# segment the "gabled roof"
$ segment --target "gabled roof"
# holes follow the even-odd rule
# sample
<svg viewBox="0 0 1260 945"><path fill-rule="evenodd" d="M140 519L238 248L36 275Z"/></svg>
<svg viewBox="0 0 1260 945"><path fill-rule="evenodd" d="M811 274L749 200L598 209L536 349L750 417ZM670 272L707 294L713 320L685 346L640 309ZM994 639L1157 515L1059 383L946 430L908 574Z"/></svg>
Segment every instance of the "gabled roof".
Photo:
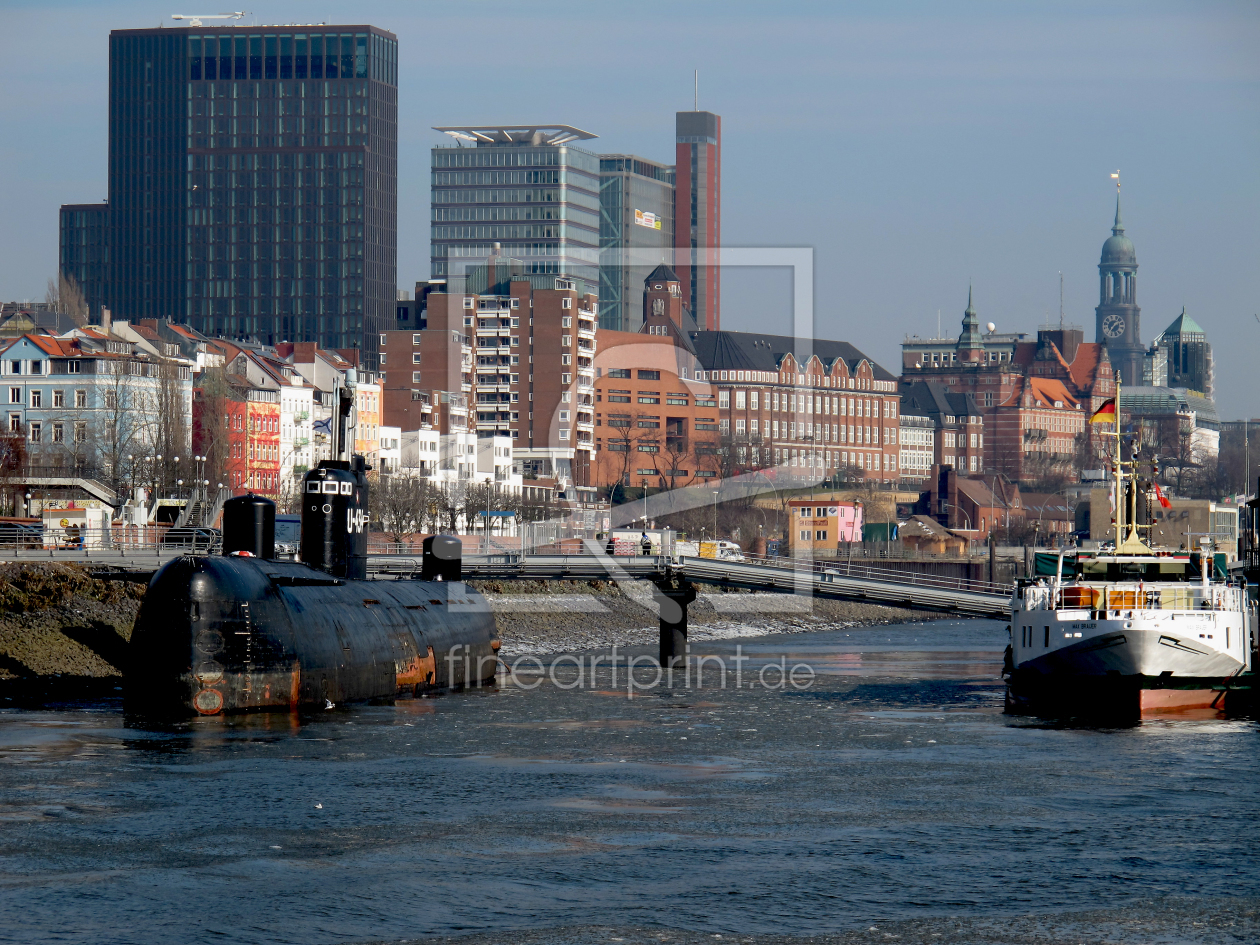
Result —
<svg viewBox="0 0 1260 945"><path fill-rule="evenodd" d="M1052 378L1032 376L1019 379L1009 397L999 406L1022 406L1025 391L1030 393L1033 401L1032 406L1043 408L1054 408L1057 401L1067 408L1076 408L1079 403L1078 398L1070 392L1062 381Z"/></svg>
<svg viewBox="0 0 1260 945"><path fill-rule="evenodd" d="M896 381L896 377L848 342L837 341L796 339L792 337L758 333L723 331L698 331L691 334L698 358L705 370L746 369L777 372L784 357L791 353L799 363L807 363L811 355L817 356L828 369L838 360L844 361L852 375L863 360L870 364L874 379Z"/></svg>
<svg viewBox="0 0 1260 945"><path fill-rule="evenodd" d="M1097 371L1105 353L1105 345L1098 343L1081 343L1078 347L1074 358L1069 369L1070 377L1079 390L1089 391L1097 378Z"/></svg>
<svg viewBox="0 0 1260 945"><path fill-rule="evenodd" d="M902 413L919 414L931 417L946 416L967 416L980 415L981 411L976 405L973 397L964 393L952 393L943 384L929 381L918 381L902 394Z"/></svg>

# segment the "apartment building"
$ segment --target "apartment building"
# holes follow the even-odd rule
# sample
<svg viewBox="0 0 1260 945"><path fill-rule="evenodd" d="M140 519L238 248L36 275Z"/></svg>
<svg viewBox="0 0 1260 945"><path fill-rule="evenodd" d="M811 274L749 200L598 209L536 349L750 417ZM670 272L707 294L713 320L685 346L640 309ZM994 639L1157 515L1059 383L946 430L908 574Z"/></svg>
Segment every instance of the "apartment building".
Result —
<svg viewBox="0 0 1260 945"><path fill-rule="evenodd" d="M484 266L471 269L466 284L485 291L456 293L448 291L430 291L426 304L426 328L419 331L390 331L383 334L385 422L407 429L418 420L415 397L427 391L443 390L468 396L469 430L479 437L506 436L513 444L515 459L530 479L548 478L588 486L594 448L592 412L598 325L598 301L594 286L567 277L525 273L523 262L503 256L495 250Z"/></svg>
<svg viewBox="0 0 1260 945"><path fill-rule="evenodd" d="M4 341L0 353L6 432L23 436L27 459L40 466L88 469L115 481L133 473L134 457L146 453L187 454L192 423L192 363L170 348L155 349L149 341L134 341L97 327L84 327L58 337L29 333Z"/></svg>

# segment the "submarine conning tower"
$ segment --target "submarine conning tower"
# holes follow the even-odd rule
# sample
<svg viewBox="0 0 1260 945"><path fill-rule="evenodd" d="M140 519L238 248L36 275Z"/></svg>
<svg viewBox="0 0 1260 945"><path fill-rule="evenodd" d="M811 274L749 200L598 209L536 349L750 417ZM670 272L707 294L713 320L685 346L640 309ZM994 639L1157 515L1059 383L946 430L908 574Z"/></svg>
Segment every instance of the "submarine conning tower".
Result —
<svg viewBox="0 0 1260 945"><path fill-rule="evenodd" d="M301 534L300 555L304 563L338 577L354 580L365 580L367 576L368 485L363 457L356 455L351 461L325 460L303 477L301 488Z"/></svg>
<svg viewBox="0 0 1260 945"><path fill-rule="evenodd" d="M133 630L124 684L127 711L149 716L214 716L234 712L321 709L344 702L392 698L489 683L497 673L499 644L493 615L483 597L460 580L462 545L453 535L426 539L423 570L418 580L366 581L367 483L362 456L348 462L326 461L302 479L301 562L274 560L275 504L251 493L224 503L224 555L184 555L165 564L152 577Z"/></svg>

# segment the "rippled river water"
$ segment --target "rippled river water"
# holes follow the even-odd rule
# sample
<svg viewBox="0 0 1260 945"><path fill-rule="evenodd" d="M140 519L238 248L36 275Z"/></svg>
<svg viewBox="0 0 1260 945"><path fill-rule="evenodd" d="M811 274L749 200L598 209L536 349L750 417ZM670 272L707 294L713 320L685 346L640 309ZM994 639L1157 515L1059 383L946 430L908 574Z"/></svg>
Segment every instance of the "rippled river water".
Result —
<svg viewBox="0 0 1260 945"><path fill-rule="evenodd" d="M165 731L129 726L113 703L0 713L0 941L99 943L239 942L336 944L464 935L471 942L779 941L779 936L813 936L843 942L1254 942L1260 940L1260 794L1258 725L1248 720L1186 718L1113 729L1067 727L1003 715L999 670L1004 624L943 622L705 644L702 652L732 658L741 644L749 675L768 662L809 663L819 675L806 688L749 687L660 688L628 698L603 667L572 690L526 672L501 687L385 706L340 707L309 718L265 717ZM555 681L575 686L575 670L565 666Z"/></svg>

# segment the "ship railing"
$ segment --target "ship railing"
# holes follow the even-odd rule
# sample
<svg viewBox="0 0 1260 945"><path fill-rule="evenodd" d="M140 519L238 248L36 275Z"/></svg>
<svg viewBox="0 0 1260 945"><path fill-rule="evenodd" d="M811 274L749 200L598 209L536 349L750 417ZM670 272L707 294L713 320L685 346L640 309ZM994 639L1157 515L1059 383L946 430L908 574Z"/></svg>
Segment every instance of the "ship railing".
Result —
<svg viewBox="0 0 1260 945"><path fill-rule="evenodd" d="M1026 610L1080 610L1103 611L1163 610L1198 611L1231 611L1241 609L1242 600L1240 588L1213 585L1206 587L1189 583L1172 586L1168 585L1153 586L1127 584L1119 585L1092 585L1032 586L1022 589Z"/></svg>

